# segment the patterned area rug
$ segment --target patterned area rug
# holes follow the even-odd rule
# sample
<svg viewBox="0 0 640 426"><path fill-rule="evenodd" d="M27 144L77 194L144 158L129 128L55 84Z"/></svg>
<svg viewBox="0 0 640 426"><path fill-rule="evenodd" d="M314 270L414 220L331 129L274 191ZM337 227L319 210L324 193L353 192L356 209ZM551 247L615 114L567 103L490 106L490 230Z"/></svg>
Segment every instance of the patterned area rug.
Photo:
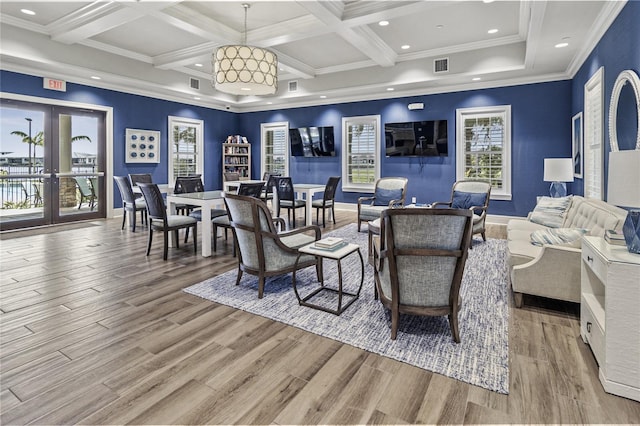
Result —
<svg viewBox="0 0 640 426"><path fill-rule="evenodd" d="M264 299L257 298L257 278L245 274L239 286L234 285L238 271L234 270L184 289L188 293L297 327L301 329L462 381L504 394L508 393L509 380L508 369L508 323L506 241L490 239L486 242L476 238L466 264L461 291L463 307L459 317L461 344L453 342L447 317L401 316L397 340L390 340L390 315L374 297L373 268L367 264L367 232L358 232L354 223L326 235L340 237L360 245L365 262L364 284L360 297L340 316L299 305L293 291L291 274L266 280ZM346 291L356 292L360 281L360 262L356 253L342 260L343 284ZM303 297L318 286L314 268L308 268L296 274L297 289ZM325 260L323 265L325 286L337 287L337 261ZM328 297L318 302L335 308L338 300Z"/></svg>

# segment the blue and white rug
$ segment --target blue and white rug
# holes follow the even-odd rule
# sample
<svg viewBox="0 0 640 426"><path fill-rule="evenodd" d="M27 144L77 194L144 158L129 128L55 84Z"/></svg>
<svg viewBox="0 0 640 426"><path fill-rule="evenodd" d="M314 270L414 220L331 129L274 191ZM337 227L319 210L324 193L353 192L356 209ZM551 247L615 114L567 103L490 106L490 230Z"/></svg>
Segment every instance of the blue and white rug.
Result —
<svg viewBox="0 0 640 426"><path fill-rule="evenodd" d="M476 238L466 264L461 291L463 306L459 316L461 344L453 342L447 317L401 316L397 340L390 340L390 317L379 301L374 300L374 286L373 269L367 262L367 232L358 232L354 223L326 235L341 237L360 246L365 262L364 285L359 299L339 316L299 305L291 285L291 274L266 280L264 299L257 298L257 277L244 274L239 286L235 285L237 273L236 269L184 289L188 293L268 318L378 354L462 381L504 394L509 392L508 347L508 270L505 259L506 241L490 239L486 242ZM360 263L356 253L342 260L344 290L356 293L360 280ZM318 285L314 267L297 272L296 279L301 296L309 293ZM323 266L325 286L337 287L337 262L325 259ZM337 306L336 300L323 300L323 303L334 303L333 307Z"/></svg>

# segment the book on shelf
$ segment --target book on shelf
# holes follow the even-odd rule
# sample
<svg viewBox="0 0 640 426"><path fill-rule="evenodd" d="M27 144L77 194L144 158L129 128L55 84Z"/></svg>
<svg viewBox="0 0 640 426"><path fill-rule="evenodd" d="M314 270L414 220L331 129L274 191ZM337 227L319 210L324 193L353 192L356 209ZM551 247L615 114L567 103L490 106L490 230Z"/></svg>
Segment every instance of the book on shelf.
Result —
<svg viewBox="0 0 640 426"><path fill-rule="evenodd" d="M342 241L334 245L330 246L326 246L318 245L318 241L314 244L313 248L318 250L331 251L336 251L344 247L348 244L346 241Z"/></svg>

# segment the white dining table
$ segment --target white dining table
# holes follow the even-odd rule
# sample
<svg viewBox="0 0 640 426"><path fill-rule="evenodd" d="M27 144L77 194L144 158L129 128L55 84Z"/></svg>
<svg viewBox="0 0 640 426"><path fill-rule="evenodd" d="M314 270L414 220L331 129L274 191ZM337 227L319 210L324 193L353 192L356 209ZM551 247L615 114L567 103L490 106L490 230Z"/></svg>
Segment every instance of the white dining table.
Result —
<svg viewBox="0 0 640 426"><path fill-rule="evenodd" d="M225 181L223 184L223 189L224 191L233 193L237 192L237 188L243 183L249 184L256 183L265 183L265 181L261 180L257 180L250 179L246 180L230 181Z"/></svg>
<svg viewBox="0 0 640 426"><path fill-rule="evenodd" d="M201 225L202 226L201 251L203 257L207 257L211 256L212 250L212 224L211 211L214 209L225 209L223 191L218 190L214 191L210 191L174 194L167 194L167 206L168 214L176 215L176 204L183 204L196 205L200 207L202 212ZM173 233L169 233L169 246L174 248L175 244L173 240Z"/></svg>
<svg viewBox="0 0 640 426"><path fill-rule="evenodd" d="M293 188L297 198L303 198L303 194L305 199L306 207L306 214L305 221L306 225L312 225L312 210L313 194L320 192L324 193L326 186L325 184L309 184L301 183L295 184L294 182ZM274 196L273 202L274 207L278 205L277 191L274 186L273 196Z"/></svg>

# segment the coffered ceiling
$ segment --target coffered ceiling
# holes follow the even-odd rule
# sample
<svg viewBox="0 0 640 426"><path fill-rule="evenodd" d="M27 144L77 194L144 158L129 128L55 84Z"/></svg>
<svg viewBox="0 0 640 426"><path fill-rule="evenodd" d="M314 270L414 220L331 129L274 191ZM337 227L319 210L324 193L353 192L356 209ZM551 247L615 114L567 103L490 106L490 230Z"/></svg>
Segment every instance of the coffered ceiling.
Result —
<svg viewBox="0 0 640 426"><path fill-rule="evenodd" d="M211 55L217 46L241 42L244 34L244 2L226 1L4 1L0 2L0 66L4 69L209 107L245 111L416 95L557 80L571 78L624 5L624 1L373 1L356 0L336 1L249 1L246 43L271 49L278 55L280 70L278 92L271 97L234 96L218 92L211 85ZM448 71L434 72L434 60L447 59ZM378 25L381 20L389 21L387 26ZM560 43L567 43L567 47L554 47ZM23 8L36 14L25 14Z"/></svg>

